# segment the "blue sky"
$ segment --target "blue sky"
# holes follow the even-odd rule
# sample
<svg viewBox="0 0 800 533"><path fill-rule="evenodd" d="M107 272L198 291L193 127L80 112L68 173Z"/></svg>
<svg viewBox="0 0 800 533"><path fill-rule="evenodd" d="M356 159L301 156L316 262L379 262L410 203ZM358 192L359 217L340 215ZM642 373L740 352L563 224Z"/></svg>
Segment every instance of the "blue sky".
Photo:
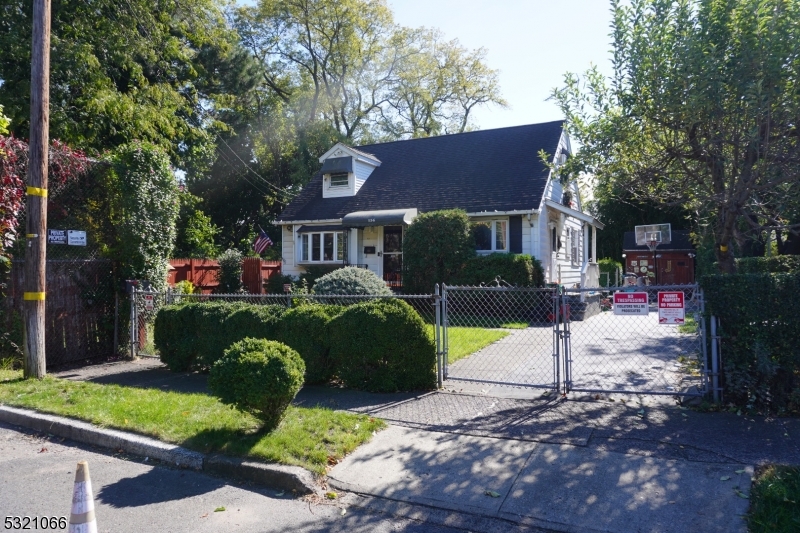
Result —
<svg viewBox="0 0 800 533"><path fill-rule="evenodd" d="M594 63L607 75L611 74L609 25L611 19L608 0L388 0L398 24L410 27L433 27L441 29L448 39L457 38L467 48L488 48L487 64L500 72L500 84L503 95L510 105L506 111L495 106L478 110L475 114L476 124L482 129L494 128L549 121L563 118L557 107L546 100L553 88L562 84L563 74L568 71L581 73Z"/></svg>

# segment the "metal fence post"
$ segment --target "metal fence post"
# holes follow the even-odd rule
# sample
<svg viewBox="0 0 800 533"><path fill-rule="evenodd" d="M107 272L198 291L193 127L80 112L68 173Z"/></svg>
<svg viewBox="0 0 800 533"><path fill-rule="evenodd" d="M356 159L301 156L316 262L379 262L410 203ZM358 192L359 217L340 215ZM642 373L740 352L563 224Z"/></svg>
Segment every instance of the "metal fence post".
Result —
<svg viewBox="0 0 800 533"><path fill-rule="evenodd" d="M443 378L445 381L448 377L449 368L448 355L449 348L448 343L448 328L449 322L447 300L447 286L442 282L441 287L442 296L441 301L441 311L442 315L441 319L442 331L442 346Z"/></svg>
<svg viewBox="0 0 800 533"><path fill-rule="evenodd" d="M713 401L718 404L719 401L719 372L718 349L719 336L717 334L717 319L713 314L710 318L711 324L711 345L712 389Z"/></svg>
<svg viewBox="0 0 800 533"><path fill-rule="evenodd" d="M136 289L134 288L130 292L131 297L130 320L130 349L131 359L135 359L137 354L138 336L138 326L136 300Z"/></svg>
<svg viewBox="0 0 800 533"><path fill-rule="evenodd" d="M444 372L442 363L441 336L441 307L440 289L439 284L435 284L434 291L434 311L435 325L434 329L435 335L436 354L437 374L437 378L438 388L442 388Z"/></svg>

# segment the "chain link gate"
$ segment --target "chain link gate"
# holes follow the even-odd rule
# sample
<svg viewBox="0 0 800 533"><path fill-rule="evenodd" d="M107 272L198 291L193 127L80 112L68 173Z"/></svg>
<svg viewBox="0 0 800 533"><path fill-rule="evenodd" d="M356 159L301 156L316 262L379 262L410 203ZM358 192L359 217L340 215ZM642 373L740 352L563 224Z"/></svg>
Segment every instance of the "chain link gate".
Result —
<svg viewBox="0 0 800 533"><path fill-rule="evenodd" d="M702 396L708 391L707 345L703 295L698 285L636 286L635 292L647 293L646 315L626 316L614 314L612 294L632 289L632 287L568 289L560 297L564 317L564 346L565 392L633 393L664 395ZM686 318L684 324L664 324L659 322L658 292L683 292Z"/></svg>
<svg viewBox="0 0 800 533"><path fill-rule="evenodd" d="M445 380L517 387L541 388L559 392L561 383L560 349L563 343L563 330L557 288L443 286L441 298L441 364Z"/></svg>

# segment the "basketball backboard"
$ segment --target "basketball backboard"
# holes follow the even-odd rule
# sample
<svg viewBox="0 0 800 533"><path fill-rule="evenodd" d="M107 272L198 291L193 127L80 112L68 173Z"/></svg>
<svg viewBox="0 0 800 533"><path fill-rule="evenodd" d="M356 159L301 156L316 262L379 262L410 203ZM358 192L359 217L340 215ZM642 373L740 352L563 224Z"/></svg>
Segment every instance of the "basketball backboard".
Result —
<svg viewBox="0 0 800 533"><path fill-rule="evenodd" d="M651 225L645 225L635 226L635 232L636 244L640 246L644 246L654 242L660 245L669 244L671 241L671 224L653 224Z"/></svg>

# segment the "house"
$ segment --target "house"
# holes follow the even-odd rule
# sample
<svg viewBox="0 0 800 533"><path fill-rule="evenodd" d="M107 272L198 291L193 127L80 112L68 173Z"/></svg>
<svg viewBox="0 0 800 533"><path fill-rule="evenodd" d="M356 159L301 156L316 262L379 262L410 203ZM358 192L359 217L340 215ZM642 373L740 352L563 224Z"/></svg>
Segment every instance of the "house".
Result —
<svg viewBox="0 0 800 533"><path fill-rule="evenodd" d="M565 190L539 156L542 150L554 164L564 163L572 150L562 121L545 123L383 143L356 147L338 143L319 158L322 168L279 216L276 224L282 226L283 273L297 276L313 265L358 265L373 271L395 287L401 282L404 231L419 213L443 209L459 208L465 210L476 226L476 249L481 255L495 252L529 254L541 260L548 280L569 286L597 286L599 277L594 243L597 229L603 225L584 211L577 185L571 185Z"/></svg>
<svg viewBox="0 0 800 533"><path fill-rule="evenodd" d="M635 232L625 232L623 239L623 257L626 273L634 273L638 276L649 276L651 284L659 285L690 284L695 283L695 263L696 251L690 240L689 231L681 230L671 230L671 243L659 245L653 252L645 245L636 245Z"/></svg>

